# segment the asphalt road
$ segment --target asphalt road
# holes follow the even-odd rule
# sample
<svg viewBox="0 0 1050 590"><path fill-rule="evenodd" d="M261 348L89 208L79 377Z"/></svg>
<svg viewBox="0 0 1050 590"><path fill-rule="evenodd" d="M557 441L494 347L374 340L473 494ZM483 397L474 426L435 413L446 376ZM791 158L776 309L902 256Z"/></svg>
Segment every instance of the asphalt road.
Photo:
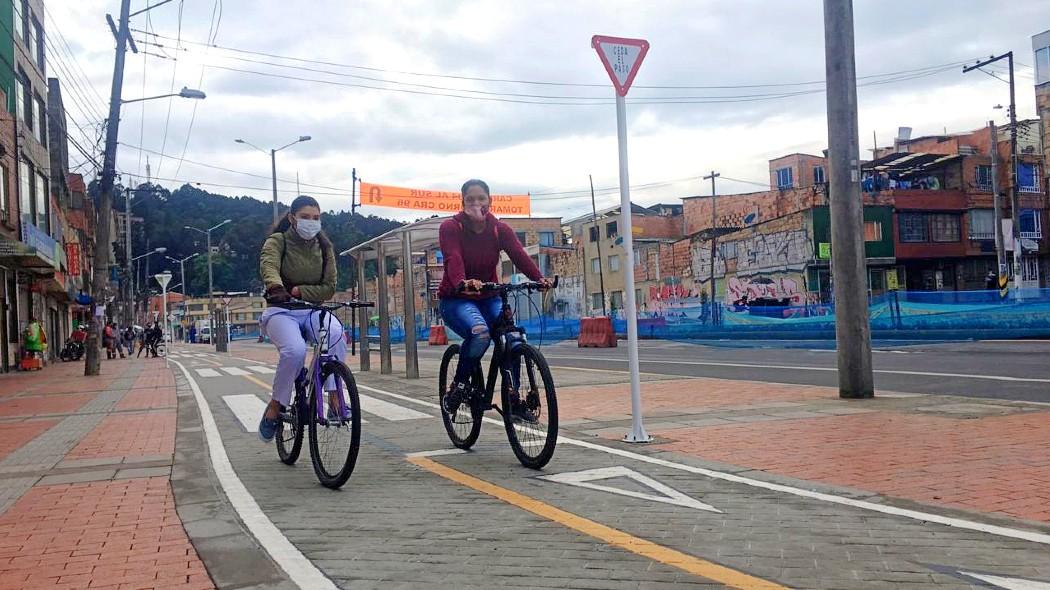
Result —
<svg viewBox="0 0 1050 590"><path fill-rule="evenodd" d="M940 394L1050 403L1050 341L991 341L885 347L876 347L873 357L876 391ZM641 371L659 374L830 386L838 386L835 350L797 348L755 347L714 346L682 342L642 340L639 349ZM627 344L622 340L616 349L578 348L573 341L543 346L544 354L552 366L575 367L627 371ZM421 358L438 359L444 348L421 345L419 349Z"/></svg>

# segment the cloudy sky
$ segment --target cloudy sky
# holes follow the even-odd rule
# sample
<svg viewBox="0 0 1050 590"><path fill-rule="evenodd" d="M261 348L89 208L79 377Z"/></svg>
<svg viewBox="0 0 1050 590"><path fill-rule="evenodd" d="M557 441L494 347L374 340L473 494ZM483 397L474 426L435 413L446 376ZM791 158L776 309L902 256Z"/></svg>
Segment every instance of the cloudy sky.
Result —
<svg viewBox="0 0 1050 590"><path fill-rule="evenodd" d="M592 173L601 206L615 204L617 175L617 151L612 88L589 42L594 33L649 39L652 46L628 99L630 172L633 201L649 204L710 191L698 178L714 168L727 178L766 183L768 159L791 152L818 152L826 146L822 7L818 0L534 1L374 0L176 0L132 19L140 54L129 54L123 95L128 99L199 87L209 94L207 100L163 99L123 107L118 168L126 177L145 178L147 157L154 177L169 188L192 181L213 192L270 198L268 155L233 141L240 137L268 151L308 134L314 138L278 154L279 189L284 203L294 198L297 172L304 192L317 196L326 209L348 209L352 167L368 182L453 191L470 176L487 179L496 193L533 192L533 214L570 216L590 208L587 181ZM981 1L963 0L855 0L862 148L890 143L900 125L914 127L914 135L968 130L1007 116L993 106L1009 102L1004 66L963 75L959 63L1013 49L1017 60L1018 114L1034 117L1031 36L1050 27L1050 0ZM50 74L64 79L66 106L81 143L94 143L106 111L113 66L113 42L103 15L120 12L118 0L51 0L47 25L57 55ZM722 180L719 193L762 190L752 183ZM370 207L364 212L410 220L420 214ZM133 11L146 7L146 0L132 0ZM74 165L85 159L72 149Z"/></svg>

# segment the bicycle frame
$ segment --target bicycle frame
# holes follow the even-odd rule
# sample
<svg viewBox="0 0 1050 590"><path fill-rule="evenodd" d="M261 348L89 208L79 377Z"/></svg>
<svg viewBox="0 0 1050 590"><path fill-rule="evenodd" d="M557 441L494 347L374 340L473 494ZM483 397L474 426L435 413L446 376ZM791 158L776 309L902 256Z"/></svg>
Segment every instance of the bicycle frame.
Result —
<svg viewBox="0 0 1050 590"><path fill-rule="evenodd" d="M509 294L503 290L500 294L502 302L501 313L496 323L492 328L494 347L485 385L485 406L499 410L492 405L497 375L501 374L506 370L503 365L505 351L505 338L508 333L516 333L520 335L520 343L527 342L526 330L516 325L512 308L509 303Z"/></svg>

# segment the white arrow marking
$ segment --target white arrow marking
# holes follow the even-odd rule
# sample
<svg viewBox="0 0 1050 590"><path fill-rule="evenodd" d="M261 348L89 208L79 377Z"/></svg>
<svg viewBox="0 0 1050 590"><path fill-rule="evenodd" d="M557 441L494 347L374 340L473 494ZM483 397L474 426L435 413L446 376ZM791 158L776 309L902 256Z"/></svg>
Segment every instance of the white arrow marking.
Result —
<svg viewBox="0 0 1050 590"><path fill-rule="evenodd" d="M1027 579L976 573L972 572L958 571L960 575L987 583L999 588L1010 590L1050 590L1050 583Z"/></svg>
<svg viewBox="0 0 1050 590"><path fill-rule="evenodd" d="M541 479L647 500L718 513L722 512L708 504L701 502L649 477L623 466L617 466L556 474L538 477ZM617 477L627 477L662 494L656 495L617 488L591 482Z"/></svg>

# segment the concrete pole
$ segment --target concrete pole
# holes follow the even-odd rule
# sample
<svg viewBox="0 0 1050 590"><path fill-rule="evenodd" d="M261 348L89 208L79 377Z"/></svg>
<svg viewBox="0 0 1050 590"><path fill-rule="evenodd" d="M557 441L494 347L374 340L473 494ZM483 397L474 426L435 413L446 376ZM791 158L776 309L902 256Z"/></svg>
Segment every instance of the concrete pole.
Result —
<svg viewBox="0 0 1050 590"><path fill-rule="evenodd" d="M606 293L604 283L603 264L601 246L601 229L598 224L596 212L596 204L593 183L593 176L589 175L592 206L592 222L596 236L597 257L599 262L599 276L601 293L602 307L602 316L608 316L606 304Z"/></svg>
<svg viewBox="0 0 1050 590"><path fill-rule="evenodd" d="M412 256L411 233L407 229L402 234L403 280L404 310L404 316L403 321L405 342L406 378L411 379L419 379L419 374L417 348L415 333L415 290Z"/></svg>
<svg viewBox="0 0 1050 590"><path fill-rule="evenodd" d="M126 272L125 290L126 294L124 299L125 303L125 325L131 325L133 321L133 294L131 290L131 264L132 254L131 233L132 229L131 212L131 188L125 188L125 250Z"/></svg>
<svg viewBox="0 0 1050 590"><path fill-rule="evenodd" d="M1014 242L1013 257L1016 297L1019 301L1022 296L1021 290L1022 284L1022 248L1020 238L1020 228L1019 219L1020 207L1018 195L1018 185L1017 170L1018 166L1017 149L1017 129L1013 54L1011 50L1007 55L1009 73L1010 119L1011 130L1010 135L1010 193Z"/></svg>
<svg viewBox="0 0 1050 590"><path fill-rule="evenodd" d="M868 314L863 233L863 202L860 192L859 155L853 13L852 0L824 0L826 83L830 177L830 198L837 350L840 398L867 398L874 396L870 327Z"/></svg>
<svg viewBox="0 0 1050 590"><path fill-rule="evenodd" d="M214 347L216 351L220 351L219 346L217 341L215 315L215 310L213 292L213 278L212 259L211 236L211 232L210 230L206 232L208 279L209 340L209 344Z"/></svg>
<svg viewBox="0 0 1050 590"><path fill-rule="evenodd" d="M999 284L1003 284L1002 278L1008 277L1008 272L1002 225L1002 196L999 191L998 182L998 150L997 129L994 120L989 121L991 169L991 190L993 194L994 212L994 231L997 260L997 275L1000 280Z"/></svg>
<svg viewBox="0 0 1050 590"><path fill-rule="evenodd" d="M129 26L130 0L122 0L117 32L114 71L112 82L106 137L103 168L99 185L99 202L96 227L96 246L94 254L91 293L93 300L93 319L90 323L85 355L85 376L91 376L100 374L102 324L106 316L94 317L94 312L100 305L104 310L109 276L109 261L111 250L110 222L112 214L113 190L121 104L121 99L127 41L130 36Z"/></svg>
<svg viewBox="0 0 1050 590"><path fill-rule="evenodd" d="M711 238L710 261L710 300L712 323L713 325L716 293L715 267L717 251L717 246L716 227L717 223L716 208L716 179L721 174L712 170L710 175L702 177L705 179L710 179L712 192L711 201ZM673 257L673 244L672 246L672 259Z"/></svg>
<svg viewBox="0 0 1050 590"><path fill-rule="evenodd" d="M388 304L388 290L386 280L387 269L383 245L379 242L376 247L377 251L377 303L379 314L380 351L380 374L392 374L392 369L390 333L390 320Z"/></svg>
<svg viewBox="0 0 1050 590"><path fill-rule="evenodd" d="M371 308L358 308L359 319L358 323L359 329L359 365L361 371L370 371L370 357L368 333L368 323L371 312ZM359 301L367 301L364 261L365 262L363 251L357 254L357 280L358 284L357 297Z"/></svg>

